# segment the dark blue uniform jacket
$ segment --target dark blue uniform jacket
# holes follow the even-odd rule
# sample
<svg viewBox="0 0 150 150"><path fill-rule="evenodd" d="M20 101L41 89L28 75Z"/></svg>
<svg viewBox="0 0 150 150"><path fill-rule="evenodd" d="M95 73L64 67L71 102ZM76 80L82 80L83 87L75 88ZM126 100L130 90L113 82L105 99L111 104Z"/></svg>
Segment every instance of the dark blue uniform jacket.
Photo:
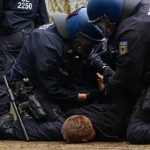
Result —
<svg viewBox="0 0 150 150"><path fill-rule="evenodd" d="M150 27L150 1L148 0L142 0L137 9L132 16L122 21L117 30L116 37L116 49L118 50L119 54L116 65L116 71L114 75L110 81L110 84L113 89L117 89L123 87L131 85L139 80L148 69L149 71L150 65L150 30L149 25Z"/></svg>
<svg viewBox="0 0 150 150"><path fill-rule="evenodd" d="M11 34L15 33L19 31L30 24L31 23L35 21L37 13L38 15L39 13L41 24L44 24L49 23L49 19L46 7L45 0L0 0L0 35L4 35Z"/></svg>
<svg viewBox="0 0 150 150"><path fill-rule="evenodd" d="M19 76L27 77L33 82L34 86L38 88L43 90L43 92L47 93L49 98L55 100L59 106L63 104L70 103L74 104L77 100L78 95L78 91L89 89L93 88L95 85L89 79L87 74L90 67L86 62L82 59L71 59L68 55L68 50L72 49L71 42L61 37L56 28L54 23L45 25L39 28L34 31L26 42L21 50L15 63L13 68L13 72ZM89 60L91 66L92 68L92 65L99 66L98 64L101 63L101 60L97 61L98 65L93 61L98 59L95 58L94 60ZM12 72L12 79L16 78ZM89 66L89 68L85 69L86 67L81 66ZM96 85L97 87L97 83L95 81ZM89 72L91 73L91 69ZM67 108L67 106L64 107Z"/></svg>

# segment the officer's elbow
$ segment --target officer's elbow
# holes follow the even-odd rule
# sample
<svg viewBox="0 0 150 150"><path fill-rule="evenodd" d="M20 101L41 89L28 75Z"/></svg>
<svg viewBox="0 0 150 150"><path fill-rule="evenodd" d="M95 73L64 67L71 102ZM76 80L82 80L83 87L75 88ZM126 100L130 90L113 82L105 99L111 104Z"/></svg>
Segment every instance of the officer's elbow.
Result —
<svg viewBox="0 0 150 150"><path fill-rule="evenodd" d="M149 144L150 142L150 137L147 136L147 132L149 131L145 130L144 126L133 125L129 125L127 131L127 140L132 144Z"/></svg>

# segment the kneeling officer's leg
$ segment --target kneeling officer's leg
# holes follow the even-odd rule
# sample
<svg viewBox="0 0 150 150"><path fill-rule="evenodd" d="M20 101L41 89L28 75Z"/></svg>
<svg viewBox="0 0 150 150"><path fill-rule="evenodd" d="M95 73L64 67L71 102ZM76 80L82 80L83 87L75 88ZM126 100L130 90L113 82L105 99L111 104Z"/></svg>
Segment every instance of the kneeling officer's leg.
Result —
<svg viewBox="0 0 150 150"><path fill-rule="evenodd" d="M61 133L61 129L63 124L65 120L65 118L61 116L60 116L52 122L50 121L43 121L31 118L32 117L25 117L23 118L24 124L28 133L29 139L35 141L56 141L63 140L62 134ZM13 134L14 139L22 140L26 140L25 139L24 135L21 129L21 127L18 121L17 121L12 124Z"/></svg>
<svg viewBox="0 0 150 150"><path fill-rule="evenodd" d="M135 107L131 116L130 121L128 126L127 135L127 139L128 139L130 143L139 144L150 144L150 86L145 90L144 90Z"/></svg>
<svg viewBox="0 0 150 150"><path fill-rule="evenodd" d="M44 141L48 140L53 141L63 140L62 134L61 133L61 129L63 124L65 120L65 118L61 116L60 116L52 122L48 121L43 121L31 118L30 116L24 116L23 119L24 124L26 129L28 133L29 139L33 141ZM0 140L5 140L9 139L18 140L26 140L20 124L18 120L14 122L13 122L11 126L7 127L3 124L3 126L0 126ZM12 116L7 116L10 117Z"/></svg>

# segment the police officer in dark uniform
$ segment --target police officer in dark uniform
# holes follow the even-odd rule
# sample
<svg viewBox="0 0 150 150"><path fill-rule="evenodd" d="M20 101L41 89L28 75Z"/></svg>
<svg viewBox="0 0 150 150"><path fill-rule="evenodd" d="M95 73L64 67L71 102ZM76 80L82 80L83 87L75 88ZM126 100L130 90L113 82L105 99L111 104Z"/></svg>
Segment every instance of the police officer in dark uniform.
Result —
<svg viewBox="0 0 150 150"><path fill-rule="evenodd" d="M82 9L78 9L68 15L67 14L55 13L53 14L53 18L54 22L50 24L44 25L37 29L33 33L26 42L17 58L16 62L15 62L11 76L11 80L23 78L28 77L33 84L36 89L41 89L47 96L49 102L55 103L65 112L73 107L78 106L78 101L94 101L93 99L98 96L98 92L94 88L98 88L96 79L94 84L91 76L89 76L88 71L85 74L85 70L92 69L89 71L91 74L92 70L95 77L100 65L103 63L99 56L96 53L104 40L102 31L100 26L96 26L92 25L86 21L87 17L86 10L87 9L83 8ZM79 93L84 90L88 91L84 93ZM95 68L95 72L93 71Z"/></svg>
<svg viewBox="0 0 150 150"><path fill-rule="evenodd" d="M43 25L44 24L49 23L49 19L46 7L45 0L1 0L0 3L0 91L1 95L2 95L5 88L2 77L6 75L8 79L10 78L10 74L11 70L16 58L19 53L21 48L28 37L34 28L35 24L34 25L36 18L37 14L39 14L41 24ZM2 115L9 112L10 107L10 103L8 98L7 97L3 97L0 101L0 115Z"/></svg>
<svg viewBox="0 0 150 150"><path fill-rule="evenodd" d="M149 57L150 51L149 53L150 45L149 31L150 19L150 0L136 0L132 1L128 0L111 0L107 1L99 0L100 1L94 0L90 0L88 4L87 9L89 20L90 23L102 25L105 29L106 35L110 38L115 37L116 45L116 49L118 50L119 54L116 65L116 71L114 72L108 67L104 67L103 74L103 79L105 83L104 91L108 94L114 90L122 89L131 85L137 81L147 81L142 83L149 85L149 72L150 64ZM149 116L150 116L148 112L150 107L148 100L149 100L149 91L147 87L145 92L140 98L134 110L130 121L128 130L127 135L129 141L133 143L149 143L150 138L149 133Z"/></svg>
<svg viewBox="0 0 150 150"><path fill-rule="evenodd" d="M13 67L11 74L11 80L15 85L24 78L28 78L32 83L34 87L34 94L43 108L47 114L45 118L38 119L32 119L28 117L24 119L24 123L28 133L31 140L59 140L61 136L60 131L62 124L65 120L65 116L60 110L60 109L65 112L73 108L75 108L97 101L100 93L96 90L98 89L97 79L95 78L96 72L100 71L99 68L103 63L99 56L99 49L105 39L103 38L103 34L102 27L98 25L93 25L87 22L87 12L86 8L80 8L69 14L57 13L53 13L53 18L54 22L42 26L34 30L22 48ZM12 124L12 128L7 128L4 127L0 129L1 131L6 133L5 135L13 135L14 138L20 139L24 139L24 136L21 130L20 125L17 121ZM94 76L91 75L92 71ZM36 132L32 129L36 129ZM12 133L12 129L15 132ZM94 78L96 79L93 83ZM44 119L44 123L42 120Z"/></svg>

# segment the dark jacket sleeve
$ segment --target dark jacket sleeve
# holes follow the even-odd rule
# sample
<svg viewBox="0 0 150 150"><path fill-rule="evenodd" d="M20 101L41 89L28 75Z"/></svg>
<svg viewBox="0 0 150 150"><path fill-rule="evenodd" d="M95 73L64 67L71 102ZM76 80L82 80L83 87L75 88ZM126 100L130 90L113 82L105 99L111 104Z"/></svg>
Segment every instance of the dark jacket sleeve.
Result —
<svg viewBox="0 0 150 150"><path fill-rule="evenodd" d="M117 40L117 47L119 52L120 48L119 43L124 41L127 42L126 48L126 52L127 53L123 54L120 53L117 59L116 67L116 71L110 81L110 85L112 88L113 89L117 89L122 87L129 86L133 84L141 78L145 67L146 65L147 56L146 52L146 48L147 36L143 34L145 33L140 33L136 31L128 31L120 36Z"/></svg>
<svg viewBox="0 0 150 150"><path fill-rule="evenodd" d="M103 66L103 61L99 55L98 57L96 57L92 60L90 66L91 64L91 67L96 69L98 73L101 69L102 64Z"/></svg>
<svg viewBox="0 0 150 150"><path fill-rule="evenodd" d="M47 10L45 2L45 0L39 0L38 8L37 13L38 15L39 13L40 21L42 25L45 24L49 23L49 19Z"/></svg>

